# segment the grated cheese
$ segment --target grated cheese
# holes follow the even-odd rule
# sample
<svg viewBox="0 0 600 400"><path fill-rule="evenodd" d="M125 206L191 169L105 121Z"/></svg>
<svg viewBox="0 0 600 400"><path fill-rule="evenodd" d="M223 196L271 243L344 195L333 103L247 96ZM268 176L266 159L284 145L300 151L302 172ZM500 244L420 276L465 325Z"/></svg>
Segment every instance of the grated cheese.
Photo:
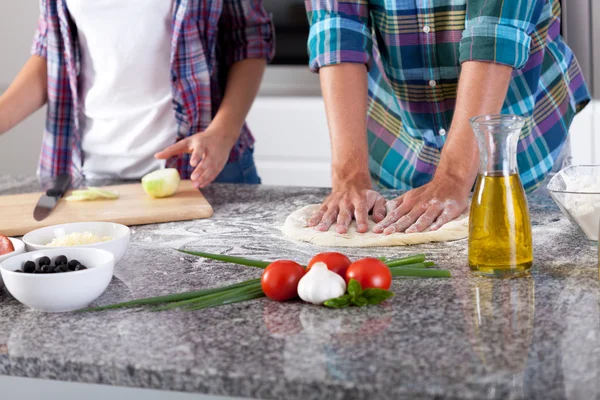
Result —
<svg viewBox="0 0 600 400"><path fill-rule="evenodd" d="M54 239L46 245L52 247L68 247L73 246L93 244L108 241L113 239L111 236L100 237L88 231L82 233L76 232Z"/></svg>

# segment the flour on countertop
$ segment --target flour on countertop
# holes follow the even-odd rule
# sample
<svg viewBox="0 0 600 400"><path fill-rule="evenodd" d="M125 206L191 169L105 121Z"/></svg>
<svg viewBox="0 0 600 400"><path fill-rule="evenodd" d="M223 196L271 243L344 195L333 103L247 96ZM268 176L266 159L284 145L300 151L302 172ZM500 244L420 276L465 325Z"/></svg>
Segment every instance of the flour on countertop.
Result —
<svg viewBox="0 0 600 400"><path fill-rule="evenodd" d="M577 192L577 194L569 193L564 194L564 203L565 207L576 221L589 239L594 240L598 240L600 226L600 177L586 176L582 176L567 182L566 192Z"/></svg>

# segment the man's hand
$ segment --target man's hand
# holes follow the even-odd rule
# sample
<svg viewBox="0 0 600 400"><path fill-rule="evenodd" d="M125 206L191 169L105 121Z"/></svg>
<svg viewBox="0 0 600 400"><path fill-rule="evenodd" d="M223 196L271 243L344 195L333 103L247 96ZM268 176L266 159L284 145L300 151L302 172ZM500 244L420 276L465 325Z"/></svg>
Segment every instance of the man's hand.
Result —
<svg viewBox="0 0 600 400"><path fill-rule="evenodd" d="M375 226L373 232L389 234L396 232L404 232L408 233L421 232L428 228L435 230L457 217L467 208L469 194L478 171L478 149L476 139L469 124L469 119L477 115L497 113L501 111L511 78L512 68L508 66L489 63L472 61L463 63L458 89L456 106L450 130L442 152L440 162L433 179L430 183L406 193L388 204L388 214L385 220Z"/></svg>
<svg viewBox="0 0 600 400"><path fill-rule="evenodd" d="M386 215L385 200L378 192L371 190L370 179L367 184L354 182L343 185L337 185L332 192L331 195L326 198L318 212L309 220L309 227L315 227L320 231L328 231L332 225L336 223L336 231L341 234L346 233L352 220L356 218L357 231L364 234L368 229L368 224L369 212L372 211L372 217L375 222L381 222Z"/></svg>
<svg viewBox="0 0 600 400"><path fill-rule="evenodd" d="M226 131L222 128L213 128L209 126L206 130L181 140L155 155L156 159L165 159L186 153L191 154L190 165L195 168L191 176L192 184L197 188L203 188L210 184L218 175L223 169L228 160L232 148L239 136L239 132L233 131Z"/></svg>
<svg viewBox="0 0 600 400"><path fill-rule="evenodd" d="M458 184L453 179L440 177L421 187L412 190L393 200L386 203L388 213L386 218L375 226L373 232L378 233L391 234L397 232L414 233L423 231L429 228L433 231L461 215L467 209L469 193L471 188L471 184Z"/></svg>

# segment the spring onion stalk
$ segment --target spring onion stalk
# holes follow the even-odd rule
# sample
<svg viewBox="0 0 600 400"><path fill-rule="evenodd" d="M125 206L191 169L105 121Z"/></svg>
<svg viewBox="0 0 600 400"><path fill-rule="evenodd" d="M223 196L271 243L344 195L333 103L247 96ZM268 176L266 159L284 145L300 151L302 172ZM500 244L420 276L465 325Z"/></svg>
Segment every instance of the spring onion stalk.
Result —
<svg viewBox="0 0 600 400"><path fill-rule="evenodd" d="M192 311L219 306L221 305L232 304L244 301L261 298L265 296L264 292L259 288L258 290L237 295L224 300L219 298L219 300L215 299L209 302L202 302L197 305L188 307L187 306L186 310Z"/></svg>
<svg viewBox="0 0 600 400"><path fill-rule="evenodd" d="M402 276L422 277L435 278L447 278L451 277L450 271L446 270L439 270L424 268L413 268L395 267L391 267L390 270L393 277Z"/></svg>
<svg viewBox="0 0 600 400"><path fill-rule="evenodd" d="M129 307L135 307L144 305L164 303L187 300L196 298L233 289L247 287L245 286L260 284L260 278L258 278L219 288L203 289L204 290L186 292L170 295L146 298L139 299L131 301L109 305L91 308L80 310L80 312L99 311Z"/></svg>
<svg viewBox="0 0 600 400"><path fill-rule="evenodd" d="M265 269L272 262L244 258L242 257L224 255L207 253L203 252L192 251L182 250L180 249L177 251L187 254L201 257L221 261L236 264Z"/></svg>
<svg viewBox="0 0 600 400"><path fill-rule="evenodd" d="M196 304L200 302L218 298L225 298L244 293L261 289L261 283L257 282L256 284L251 284L241 287L228 289L213 293L185 300L175 302L171 302L163 306L153 309L156 311L162 311L170 309L182 307Z"/></svg>
<svg viewBox="0 0 600 400"><path fill-rule="evenodd" d="M421 262L423 263L418 263L403 265L399 267L390 267L393 268L429 268L435 265L435 263L433 262Z"/></svg>
<svg viewBox="0 0 600 400"><path fill-rule="evenodd" d="M427 257L423 254L417 254L419 255L415 255L396 259L386 261L386 265L389 267L394 267L411 264L420 263L424 262L426 258Z"/></svg>

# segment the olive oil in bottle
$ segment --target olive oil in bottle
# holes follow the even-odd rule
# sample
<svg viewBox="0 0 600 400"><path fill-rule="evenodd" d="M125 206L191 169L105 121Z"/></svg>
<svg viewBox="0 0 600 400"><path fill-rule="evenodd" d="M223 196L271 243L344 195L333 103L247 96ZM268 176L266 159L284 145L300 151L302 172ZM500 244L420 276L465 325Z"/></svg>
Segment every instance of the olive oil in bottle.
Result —
<svg viewBox="0 0 600 400"><path fill-rule="evenodd" d="M514 276L526 274L531 267L533 260L532 238L530 220L526 197L518 173L506 176L479 175L470 210L469 243L469 264L471 269L482 275L497 276Z"/></svg>
<svg viewBox="0 0 600 400"><path fill-rule="evenodd" d="M525 192L518 173L517 158L517 146L519 137L526 120L522 117L511 115L484 115L470 120L478 141L480 164L479 174L471 205L469 222L468 259L470 268L478 275L503 278L527 275L533 263L532 235L529 212Z"/></svg>

